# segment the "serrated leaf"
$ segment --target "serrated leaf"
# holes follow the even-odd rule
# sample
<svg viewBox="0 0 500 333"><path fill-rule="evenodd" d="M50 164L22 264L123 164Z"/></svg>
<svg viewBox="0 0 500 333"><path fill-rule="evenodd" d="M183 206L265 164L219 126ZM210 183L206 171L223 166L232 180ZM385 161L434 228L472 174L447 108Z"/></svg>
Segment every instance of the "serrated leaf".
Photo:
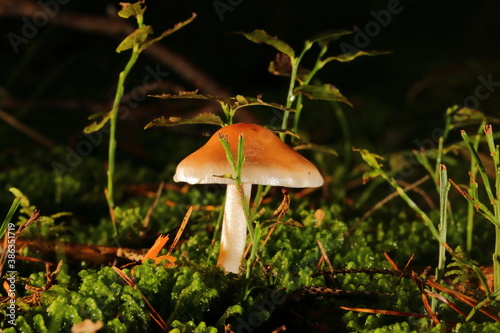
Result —
<svg viewBox="0 0 500 333"><path fill-rule="evenodd" d="M390 54L392 52L382 51L356 51L358 52L350 53L346 53L336 56L329 57L322 61L323 65L329 62L334 61L345 62L349 62L360 56L373 56L386 54Z"/></svg>
<svg viewBox="0 0 500 333"><path fill-rule="evenodd" d="M294 92L296 94L301 94L311 99L325 100L332 101L337 101L342 102L351 106L352 105L345 96L342 95L338 89L334 86L330 84L325 84L321 86L304 85L297 87Z"/></svg>
<svg viewBox="0 0 500 333"><path fill-rule="evenodd" d="M264 43L273 47L279 51L287 55L292 59L296 58L295 57L295 53L292 47L285 42L281 40L276 37L270 36L265 30L257 29L249 33L238 32L251 41L258 44Z"/></svg>
<svg viewBox="0 0 500 333"><path fill-rule="evenodd" d="M183 91L176 95L167 94L157 95L149 95L149 97L151 97L163 99L189 99L208 100L215 101L221 103L225 101L221 98L214 96L206 94L200 94L199 95L197 91Z"/></svg>
<svg viewBox="0 0 500 333"><path fill-rule="evenodd" d="M306 149L316 151L323 153L332 154L330 155L338 156L338 155L337 151L330 147L326 146L319 145L311 143L306 143L308 144L304 144L293 147L294 150L302 150Z"/></svg>
<svg viewBox="0 0 500 333"><path fill-rule="evenodd" d="M118 12L118 16L127 19L132 16L136 17L140 15L143 15L146 9L144 5L144 1L140 1L138 2L133 4L122 2L120 4L123 8Z"/></svg>
<svg viewBox="0 0 500 333"><path fill-rule="evenodd" d="M90 116L89 115L89 120L98 119L96 118L103 117L99 120L97 120L88 125L84 128L84 133L91 133L99 130L110 120L111 116L111 112L106 112L108 113L97 113Z"/></svg>
<svg viewBox="0 0 500 333"><path fill-rule="evenodd" d="M242 107L257 106L265 106L284 111L295 112L295 110L276 103L271 103L265 102L261 99L261 95L259 95L255 98L246 97L239 95L235 96L237 97L227 99L227 103L230 105L231 109L235 111Z"/></svg>
<svg viewBox="0 0 500 333"><path fill-rule="evenodd" d="M141 45L148 37L149 35L153 33L152 27L148 25L137 29L125 38L119 45L116 50L117 53L130 49L137 45Z"/></svg>
<svg viewBox="0 0 500 333"><path fill-rule="evenodd" d="M183 119L179 117L172 117L168 118L168 119L164 117L158 118L147 124L144 129L147 129L152 127L165 126L173 126L191 124L207 124L218 125L222 127L224 124L222 120L219 116L212 113L205 113L197 115L193 118L189 119Z"/></svg>
<svg viewBox="0 0 500 333"><path fill-rule="evenodd" d="M331 42L337 40L343 36L346 35L354 33L353 31L345 30L329 30L331 31L326 31L313 36L310 41L318 43L321 46L326 46Z"/></svg>
<svg viewBox="0 0 500 333"><path fill-rule="evenodd" d="M147 48L154 43L179 30L185 26L190 23L195 19L197 15L196 13L192 13L192 16L188 19L184 21L177 23L173 28L166 30L159 35L159 36L152 39L146 42L141 45L140 51L142 51Z"/></svg>

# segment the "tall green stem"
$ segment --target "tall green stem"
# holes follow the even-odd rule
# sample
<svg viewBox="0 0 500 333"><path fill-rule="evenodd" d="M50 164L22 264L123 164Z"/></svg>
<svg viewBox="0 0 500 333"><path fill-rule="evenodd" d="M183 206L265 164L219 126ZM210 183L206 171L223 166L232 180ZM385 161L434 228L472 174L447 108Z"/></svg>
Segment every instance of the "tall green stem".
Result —
<svg viewBox="0 0 500 333"><path fill-rule="evenodd" d="M473 234L474 224L474 218L475 208L473 202L468 202L467 222L466 229L466 247L467 253L470 253L472 249ZM477 187L473 181L477 174L478 168L473 158L471 158L470 165L470 175L469 188L468 192L471 197L475 197L472 191L477 191ZM474 139L473 144L473 148L477 151L481 138L480 134L485 124L484 119L478 129L478 132Z"/></svg>
<svg viewBox="0 0 500 333"><path fill-rule="evenodd" d="M439 170L439 185L440 207L440 216L439 231L441 239L446 244L447 236L447 228L448 224L447 209L448 198L449 184L447 174L447 170L445 165L441 164ZM436 269L436 282L440 282L443 276L445 268L446 260L446 249L441 243L439 247L438 260L438 265ZM437 305L437 299L433 298L431 305L434 312Z"/></svg>
<svg viewBox="0 0 500 333"><path fill-rule="evenodd" d="M297 58L290 58L292 67L288 92L287 94L286 107L287 109L291 108L296 97L294 91L297 78L297 74L300 63L305 53L309 50L312 45L311 41L306 41L304 48L301 53ZM290 111L286 110L283 116L282 125L281 129L284 130L288 129L287 128L289 115ZM280 135L281 140L284 141L286 135L282 133Z"/></svg>
<svg viewBox="0 0 500 333"><path fill-rule="evenodd" d="M496 227L495 228L495 251L493 255L493 260L494 282L494 292L497 292L500 288L500 228Z"/></svg>
<svg viewBox="0 0 500 333"><path fill-rule="evenodd" d="M305 78L302 84L304 85L308 85L317 72L325 65L321 60L329 47L325 46L321 48L321 49L316 60L315 64L313 68ZM297 98L296 106L296 110L294 118L294 124L293 129L294 133L298 133L298 128L301 111L303 106L302 101L303 98L301 94ZM303 51L299 57L299 63L305 53L310 47L310 45L306 43ZM298 63L297 66L298 68Z"/></svg>
<svg viewBox="0 0 500 333"><path fill-rule="evenodd" d="M115 165L116 143L116 135L117 121L119 108L124 92L124 87L126 79L130 71L136 62L140 53L140 45L136 44L133 48L130 58L126 65L124 70L120 73L116 92L110 117L110 133L108 155L107 185L106 196L107 202L112 216L115 236L118 234L116 224L113 212L115 206L114 203L114 183ZM141 28L143 25L143 19L142 15L137 16L138 27Z"/></svg>

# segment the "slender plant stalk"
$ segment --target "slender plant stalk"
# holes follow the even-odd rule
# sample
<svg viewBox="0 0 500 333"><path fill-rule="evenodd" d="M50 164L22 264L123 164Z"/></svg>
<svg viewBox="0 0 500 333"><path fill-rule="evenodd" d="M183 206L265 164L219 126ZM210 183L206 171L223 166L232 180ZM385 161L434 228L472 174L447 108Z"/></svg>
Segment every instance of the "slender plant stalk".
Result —
<svg viewBox="0 0 500 333"><path fill-rule="evenodd" d="M495 174L495 191L492 190L489 179L487 175L483 164L479 157L479 156L470 139L465 131L461 131L462 137L467 146L476 165L482 180L490 203L493 207L493 213L475 197L465 196L469 201L473 203L476 209L491 222L495 225L495 250L493 256L494 291L497 292L500 288L500 199L500 170L499 172L500 165L499 146L494 144L492 128L491 125L485 125L484 130L486 137L486 141L488 145L494 166Z"/></svg>
<svg viewBox="0 0 500 333"><path fill-rule="evenodd" d="M468 205L467 217L466 234L466 249L467 253L470 253L472 249L473 236L474 224L474 218L475 208L473 204L469 200ZM474 197L473 190L477 191L477 183L473 182L477 174L478 168L476 164L471 157L470 167L469 195ZM474 139L473 143L473 147L477 152L481 137L480 134L484 127L485 121L483 120L478 128L478 132Z"/></svg>
<svg viewBox="0 0 500 333"><path fill-rule="evenodd" d="M447 138L451 127L451 123L452 117L454 110L453 108L449 108L446 112L444 129L443 134L438 141L438 148L435 167L435 172L434 179L436 184L438 188L439 193L441 185L440 181L442 163L444 142Z"/></svg>
<svg viewBox="0 0 500 333"><path fill-rule="evenodd" d="M286 106L287 109L291 108L296 96L294 92L297 78L297 74L300 62L305 54L310 48L313 44L309 41L306 41L303 49L299 57L295 58L291 58L291 63L292 69L290 79L289 87L287 95ZM282 126L281 130L286 130L288 126L289 110L285 110L283 115ZM285 134L280 132L280 137L283 142L285 139Z"/></svg>
<svg viewBox="0 0 500 333"><path fill-rule="evenodd" d="M447 229L448 223L447 208L449 185L446 166L442 164L440 167L439 179L440 213L440 217L439 230L440 236L443 242L447 242ZM436 274L436 281L439 282L443 276L444 271L445 267L446 255L446 249L440 244L439 251L439 260L437 269Z"/></svg>
<svg viewBox="0 0 500 333"><path fill-rule="evenodd" d="M116 219L114 213L114 185L115 165L116 143L116 133L118 113L119 108L124 92L124 86L128 75L138 59L140 52L140 43L135 43L132 49L132 52L128 61L123 71L120 73L112 109L110 115L110 132L108 154L107 186L106 191L106 197L113 224L114 233L116 237L118 233L116 223ZM142 15L137 15L136 17L139 29L144 26Z"/></svg>
<svg viewBox="0 0 500 333"><path fill-rule="evenodd" d="M447 170L445 165L441 163L439 173L439 185L440 207L440 216L439 231L442 241L446 243L447 239L447 234L448 218L447 213L449 185L447 174ZM445 267L446 263L446 249L441 243L439 247L438 260L438 265L436 269L436 282L440 282L444 274ZM433 311L435 311L437 304L437 299L433 298L431 302L431 306Z"/></svg>
<svg viewBox="0 0 500 333"><path fill-rule="evenodd" d="M321 49L316 60L315 64L313 68L309 73L304 80L303 85L308 85L315 75L324 65L320 60L327 51L328 47L324 45ZM294 133L298 133L298 127L301 113L303 106L303 95L298 95L296 102L296 111L294 117L294 124L293 129ZM298 59L297 68L301 60L304 55L310 48L313 45L307 42L306 43L302 52ZM290 87L292 93L293 95L293 87ZM289 91L289 99L290 97L290 89ZM289 107L293 106L291 103ZM296 139L292 137L292 140Z"/></svg>
<svg viewBox="0 0 500 333"><path fill-rule="evenodd" d="M486 139L494 165L495 173L495 194L494 198L491 202L494 209L494 214L497 220L500 224L500 155L499 146L494 143L492 127L491 125L485 125L484 128ZM495 226L495 236L496 240L495 245L495 252L493 256L494 276L494 288L497 292L500 288L500 228Z"/></svg>

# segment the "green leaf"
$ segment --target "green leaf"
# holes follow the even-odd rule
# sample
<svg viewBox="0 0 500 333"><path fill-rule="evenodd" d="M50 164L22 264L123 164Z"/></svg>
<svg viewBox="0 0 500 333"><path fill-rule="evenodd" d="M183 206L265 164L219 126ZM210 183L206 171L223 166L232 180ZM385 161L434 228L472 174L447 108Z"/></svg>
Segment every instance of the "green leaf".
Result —
<svg viewBox="0 0 500 333"><path fill-rule="evenodd" d="M98 119L96 118L103 117L99 120L97 120L92 123L88 125L84 128L84 133L91 133L99 130L110 120L111 116L111 110L110 112L104 113L96 113L90 116L89 115L89 120Z"/></svg>
<svg viewBox="0 0 500 333"><path fill-rule="evenodd" d="M368 180L377 178L378 177L381 175L381 172L377 170L369 170L371 171L364 172L362 176L362 183L365 184L369 181Z"/></svg>
<svg viewBox="0 0 500 333"><path fill-rule="evenodd" d="M323 65L329 62L334 61L345 62L349 62L360 56L373 56L386 54L390 54L390 52L384 51L358 51L354 53L346 53L336 56L329 57L322 61Z"/></svg>
<svg viewBox="0 0 500 333"><path fill-rule="evenodd" d="M271 36L264 30L257 29L249 33L238 32L251 41L258 44L264 43L273 47L279 51L287 55L292 59L296 58L295 57L295 53L291 46L279 39L275 37Z"/></svg>
<svg viewBox="0 0 500 333"><path fill-rule="evenodd" d="M325 31L313 36L310 41L318 43L321 46L326 46L331 42L337 40L343 36L346 35L354 33L353 31L345 30L332 30L328 31Z"/></svg>
<svg viewBox="0 0 500 333"><path fill-rule="evenodd" d="M379 169L383 166L377 161L379 160L385 160L382 156L372 153L366 149L362 149L352 148L353 150L359 152L364 161L371 167L375 169Z"/></svg>
<svg viewBox="0 0 500 333"><path fill-rule="evenodd" d="M144 5L144 1L140 1L138 2L133 4L127 3L119 3L122 7L122 9L118 12L118 16L127 19L133 16L133 17L137 17L143 15L146 9Z"/></svg>
<svg viewBox="0 0 500 333"><path fill-rule="evenodd" d="M183 119L179 117L171 117L167 119L163 117L154 120L146 125L144 129L147 129L152 127L165 126L173 126L191 124L207 124L218 125L222 127L224 124L220 117L212 113L205 113L197 115L193 118L189 119Z"/></svg>
<svg viewBox="0 0 500 333"><path fill-rule="evenodd" d="M8 189L14 196L20 199L20 203L23 208L31 210L30 202L26 195L23 194L18 188L12 187Z"/></svg>
<svg viewBox="0 0 500 333"><path fill-rule="evenodd" d="M452 128L463 127L470 125L476 124L480 124L481 122L486 120L486 116L481 112L477 110L472 109L465 107L456 110L453 108L447 109L452 113L451 124Z"/></svg>
<svg viewBox="0 0 500 333"><path fill-rule="evenodd" d="M184 21L177 23L174 27L163 32L159 36L148 41L142 44L140 48L140 52L147 48L151 45L171 34L179 30L185 26L190 23L195 19L197 15L196 13L192 13L192 16L188 19Z"/></svg>
<svg viewBox="0 0 500 333"><path fill-rule="evenodd" d="M305 85L297 87L294 92L296 94L301 94L311 99L315 99L333 101L337 101L342 102L351 106L352 105L345 96L342 95L338 89L334 86L330 84L325 84L321 86Z"/></svg>
<svg viewBox="0 0 500 333"><path fill-rule="evenodd" d="M151 27L152 26L147 25L137 29L125 38L119 45L116 50L117 53L119 53L126 50L134 48L134 46L138 46L142 44L148 37L153 31Z"/></svg>

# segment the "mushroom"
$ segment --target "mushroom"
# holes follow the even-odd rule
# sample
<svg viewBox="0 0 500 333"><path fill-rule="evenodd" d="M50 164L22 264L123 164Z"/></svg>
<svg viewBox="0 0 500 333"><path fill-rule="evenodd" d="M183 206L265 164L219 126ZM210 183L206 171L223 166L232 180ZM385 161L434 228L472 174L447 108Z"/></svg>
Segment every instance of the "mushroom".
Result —
<svg viewBox="0 0 500 333"><path fill-rule="evenodd" d="M237 157L238 141L238 136L243 135L243 149L244 161L241 173L241 180L245 198L249 203L252 184L292 187L320 187L324 181L318 170L314 165L283 142L270 130L258 125L245 123L237 123L219 129L204 146L187 157L178 164L174 178L175 182L186 182L192 184L227 184L226 200L224 210L220 248L217 266L223 268L226 272L239 273L245 250L247 225L241 194L234 179L220 176L232 174L233 170L227 159L226 152L220 140L221 135L226 138L233 156Z"/></svg>

